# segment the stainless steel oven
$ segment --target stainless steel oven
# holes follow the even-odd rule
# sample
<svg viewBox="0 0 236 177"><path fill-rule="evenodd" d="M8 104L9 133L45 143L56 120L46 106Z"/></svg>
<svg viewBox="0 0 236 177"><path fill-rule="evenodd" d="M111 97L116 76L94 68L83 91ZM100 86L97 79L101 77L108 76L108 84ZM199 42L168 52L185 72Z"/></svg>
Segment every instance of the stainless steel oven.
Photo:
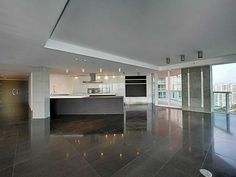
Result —
<svg viewBox="0 0 236 177"><path fill-rule="evenodd" d="M100 88L88 88L87 91L88 94L93 94L100 93L101 92Z"/></svg>

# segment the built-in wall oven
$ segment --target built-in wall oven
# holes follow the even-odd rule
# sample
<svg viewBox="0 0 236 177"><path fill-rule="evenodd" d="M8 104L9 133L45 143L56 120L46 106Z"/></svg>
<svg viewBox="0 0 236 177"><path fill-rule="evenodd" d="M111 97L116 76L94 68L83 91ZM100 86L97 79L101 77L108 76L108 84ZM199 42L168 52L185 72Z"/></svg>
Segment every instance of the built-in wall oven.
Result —
<svg viewBox="0 0 236 177"><path fill-rule="evenodd" d="M87 91L88 94L92 94L101 93L101 92L100 88L88 88Z"/></svg>

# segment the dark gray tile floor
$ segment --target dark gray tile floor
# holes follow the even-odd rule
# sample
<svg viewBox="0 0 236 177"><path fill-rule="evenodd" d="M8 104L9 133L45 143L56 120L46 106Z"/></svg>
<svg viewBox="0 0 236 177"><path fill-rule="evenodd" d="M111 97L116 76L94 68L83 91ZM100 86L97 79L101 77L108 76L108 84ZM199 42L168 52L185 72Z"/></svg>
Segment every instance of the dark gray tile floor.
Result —
<svg viewBox="0 0 236 177"><path fill-rule="evenodd" d="M16 124L7 122L8 123L1 122L0 127L0 177L200 177L199 168L205 168L213 172L213 177L236 177L236 155L235 151L236 143L236 116L228 116L221 114L208 114L189 112L184 112L180 110L154 107L150 106L131 106L126 109L125 115L89 116L75 116L59 117L49 120L33 120Z"/></svg>

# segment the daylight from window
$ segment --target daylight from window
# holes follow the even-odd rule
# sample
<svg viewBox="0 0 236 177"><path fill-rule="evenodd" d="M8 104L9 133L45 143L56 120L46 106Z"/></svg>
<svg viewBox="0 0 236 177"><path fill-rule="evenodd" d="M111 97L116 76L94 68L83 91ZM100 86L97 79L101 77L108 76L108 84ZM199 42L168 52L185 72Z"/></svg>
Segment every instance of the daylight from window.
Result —
<svg viewBox="0 0 236 177"><path fill-rule="evenodd" d="M212 67L213 82L214 100L214 110L218 112L224 112L226 111L227 103L227 94L229 95L228 99L229 103L229 111L232 113L236 113L236 67L236 63L232 64L216 65Z"/></svg>

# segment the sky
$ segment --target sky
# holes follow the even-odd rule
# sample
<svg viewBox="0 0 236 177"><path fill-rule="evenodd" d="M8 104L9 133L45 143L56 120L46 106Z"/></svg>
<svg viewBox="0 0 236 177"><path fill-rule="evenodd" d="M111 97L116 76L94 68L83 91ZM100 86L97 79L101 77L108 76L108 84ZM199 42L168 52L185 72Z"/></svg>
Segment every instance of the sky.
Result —
<svg viewBox="0 0 236 177"><path fill-rule="evenodd" d="M214 84L223 83L235 83L236 85L236 63L234 63L232 64L216 65L212 67L212 72L213 82L213 86Z"/></svg>

